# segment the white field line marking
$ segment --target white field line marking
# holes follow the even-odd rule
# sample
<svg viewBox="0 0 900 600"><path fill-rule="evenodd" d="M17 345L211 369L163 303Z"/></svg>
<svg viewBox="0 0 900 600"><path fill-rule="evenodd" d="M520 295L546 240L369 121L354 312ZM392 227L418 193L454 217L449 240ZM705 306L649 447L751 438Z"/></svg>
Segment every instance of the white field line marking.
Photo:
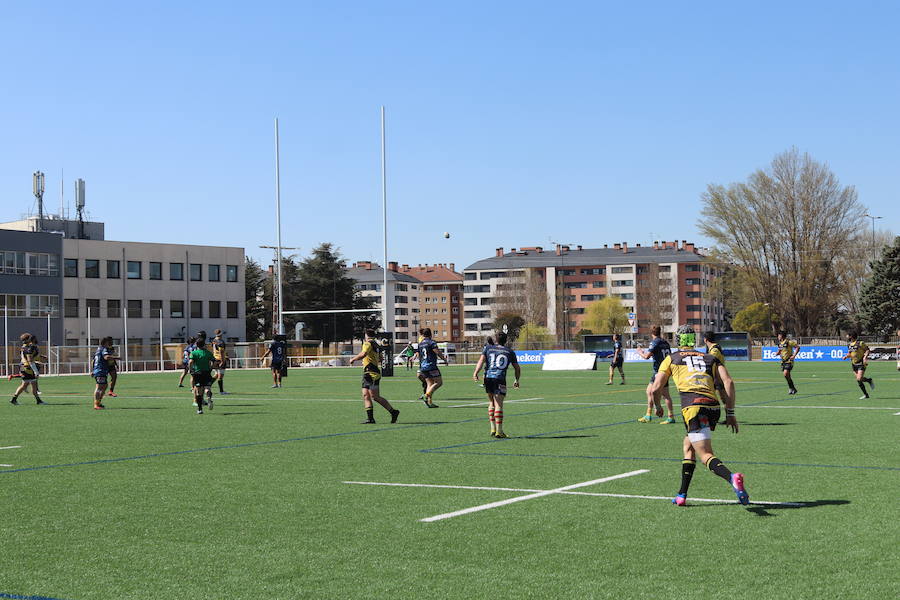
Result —
<svg viewBox="0 0 900 600"><path fill-rule="evenodd" d="M15 449L21 448L23 446L17 445L13 446L0 447L0 450Z"/></svg>
<svg viewBox="0 0 900 600"><path fill-rule="evenodd" d="M607 477L578 483L550 490L546 490L515 497L504 500L481 505L460 510L420 519L421 522L433 522L499 507L518 502L554 494L577 488L584 487L622 478L629 477L649 472L647 469L642 469Z"/></svg>
<svg viewBox="0 0 900 600"><path fill-rule="evenodd" d="M898 413L894 413L894 416L900 415L900 412L896 412Z"/></svg>
<svg viewBox="0 0 900 600"><path fill-rule="evenodd" d="M496 487L431 484L399 483L344 481L345 484L350 484L380 486L434 488L494 491L540 492L547 491L537 489ZM568 495L637 499L672 500L670 496L633 495L629 494L603 493L572 491L557 491L553 493ZM804 502L795 502L751 501L751 504L782 506L805 506ZM718 499L690 497L689 501L721 503L738 503L732 499Z"/></svg>
<svg viewBox="0 0 900 600"><path fill-rule="evenodd" d="M483 405L485 406L489 403L486 401L478 401L464 404L454 405L448 405L447 408L454 408L463 407L478 406ZM525 402L538 400L542 400L545 398L540 397L517 399L509 399L508 398L504 400L504 404Z"/></svg>
<svg viewBox="0 0 900 600"><path fill-rule="evenodd" d="M15 465L7 464L0 464L0 467L12 467Z"/></svg>

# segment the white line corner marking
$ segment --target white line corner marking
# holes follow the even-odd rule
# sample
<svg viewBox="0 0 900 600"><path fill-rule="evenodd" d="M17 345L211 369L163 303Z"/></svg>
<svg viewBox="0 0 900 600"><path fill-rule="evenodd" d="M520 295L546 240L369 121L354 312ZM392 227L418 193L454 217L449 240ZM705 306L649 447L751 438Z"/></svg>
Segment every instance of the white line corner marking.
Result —
<svg viewBox="0 0 900 600"><path fill-rule="evenodd" d="M455 511L421 519L420 522L433 522L499 507L518 502L555 494L565 493L570 490L586 487L600 483L633 476L649 472L646 468L634 471L578 483L549 490L536 491L525 495ZM344 483L364 484L369 482L348 482ZM473 488L477 490L486 488Z"/></svg>

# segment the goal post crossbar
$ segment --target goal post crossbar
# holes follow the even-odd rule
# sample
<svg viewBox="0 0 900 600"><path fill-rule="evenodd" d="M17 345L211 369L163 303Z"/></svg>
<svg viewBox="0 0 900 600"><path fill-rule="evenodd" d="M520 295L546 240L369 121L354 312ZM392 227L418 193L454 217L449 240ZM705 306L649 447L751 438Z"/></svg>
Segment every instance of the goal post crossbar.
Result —
<svg viewBox="0 0 900 600"><path fill-rule="evenodd" d="M381 308L361 308L359 309L340 309L318 310L304 310L282 311L282 314L286 315L299 314L321 314L344 313L373 312L380 312Z"/></svg>

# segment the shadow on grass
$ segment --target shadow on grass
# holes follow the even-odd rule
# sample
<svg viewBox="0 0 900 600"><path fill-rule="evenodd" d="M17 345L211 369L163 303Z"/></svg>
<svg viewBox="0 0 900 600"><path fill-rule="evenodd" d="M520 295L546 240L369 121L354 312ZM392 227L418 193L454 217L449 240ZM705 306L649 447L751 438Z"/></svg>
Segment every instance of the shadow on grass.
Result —
<svg viewBox="0 0 900 600"><path fill-rule="evenodd" d="M225 407L249 407L264 406L261 404L225 404L217 401L216 406Z"/></svg>
<svg viewBox="0 0 900 600"><path fill-rule="evenodd" d="M771 423L740 423L740 427L749 426L783 426L796 425L796 423L769 422Z"/></svg>
<svg viewBox="0 0 900 600"><path fill-rule="evenodd" d="M539 435L529 436L519 436L519 439L534 439L538 440L547 439L559 439L582 438L589 438L598 437L595 435L565 435L553 436Z"/></svg>
<svg viewBox="0 0 900 600"><path fill-rule="evenodd" d="M775 511L812 508L824 506L837 506L850 504L850 500L816 500L818 501L800 502L795 502L772 505L754 505L751 500L751 506L745 510L760 517L772 517L776 515L768 511Z"/></svg>
<svg viewBox="0 0 900 600"><path fill-rule="evenodd" d="M83 403L79 402L45 402L46 405L51 406L74 406L89 405L91 401L88 397Z"/></svg>
<svg viewBox="0 0 900 600"><path fill-rule="evenodd" d="M395 424L404 425L436 425L452 423L454 422L442 421L401 421Z"/></svg>
<svg viewBox="0 0 900 600"><path fill-rule="evenodd" d="M210 412L210 414L217 414L222 416L245 415L270 414L268 412L262 411L246 411L244 412L228 412L214 413Z"/></svg>
<svg viewBox="0 0 900 600"><path fill-rule="evenodd" d="M125 407L107 406L105 410L161 410L168 409L168 407L165 408L161 407Z"/></svg>

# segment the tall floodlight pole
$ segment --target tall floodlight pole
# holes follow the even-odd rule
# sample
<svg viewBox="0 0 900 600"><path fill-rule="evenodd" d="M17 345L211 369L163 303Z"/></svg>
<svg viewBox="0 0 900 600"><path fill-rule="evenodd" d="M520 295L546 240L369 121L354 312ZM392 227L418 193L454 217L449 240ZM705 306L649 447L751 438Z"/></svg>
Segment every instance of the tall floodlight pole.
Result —
<svg viewBox="0 0 900 600"><path fill-rule="evenodd" d="M4 354L5 374L10 376L9 359L8 336L8 306L4 303Z"/></svg>
<svg viewBox="0 0 900 600"><path fill-rule="evenodd" d="M385 119L385 108L382 104L381 109L381 165L382 187L383 229L383 277L382 300L382 330L386 331L388 326L388 314L387 310L388 298L387 272L388 266L387 223L387 203L386 180Z"/></svg>
<svg viewBox="0 0 900 600"><path fill-rule="evenodd" d="M277 284L278 311L277 320L278 334L284 334L283 313L282 263L281 216L280 189L280 152L278 119L275 117L275 177L276 199L276 222L277 234L276 238L277 250L276 270Z"/></svg>
<svg viewBox="0 0 900 600"><path fill-rule="evenodd" d="M164 351L163 332L163 312L161 308L159 310L159 370L162 371L164 370L164 362L163 355Z"/></svg>
<svg viewBox="0 0 900 600"><path fill-rule="evenodd" d="M876 255L875 240L875 221L884 217L879 216L875 216L871 215L867 211L863 216L872 219L872 245L873 261L877 259Z"/></svg>

